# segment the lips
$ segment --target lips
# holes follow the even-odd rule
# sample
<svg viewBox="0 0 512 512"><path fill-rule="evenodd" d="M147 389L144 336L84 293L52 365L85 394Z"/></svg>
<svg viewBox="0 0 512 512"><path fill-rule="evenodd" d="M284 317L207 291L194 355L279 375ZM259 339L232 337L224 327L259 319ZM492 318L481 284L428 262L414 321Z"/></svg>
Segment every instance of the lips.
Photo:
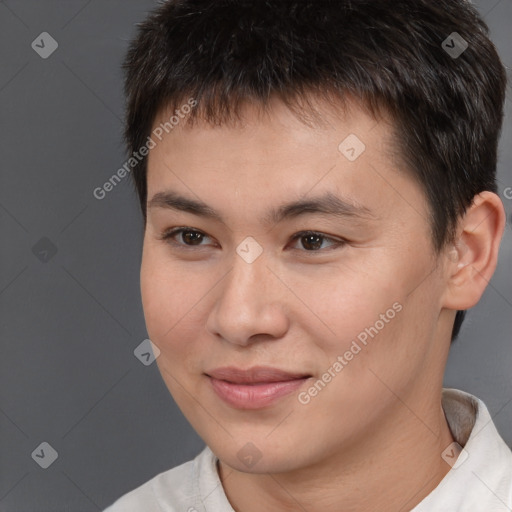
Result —
<svg viewBox="0 0 512 512"><path fill-rule="evenodd" d="M212 370L207 373L212 390L228 405L237 409L259 409L267 407L281 399L299 390L311 376L307 374L287 371L269 367L260 366L244 370L233 367L225 367Z"/></svg>
<svg viewBox="0 0 512 512"><path fill-rule="evenodd" d="M257 366L244 370L234 367L225 367L219 368L206 372L207 375L218 380L223 380L231 383L240 384L257 384L289 381L306 378L312 376L304 373L290 372L283 370L270 367Z"/></svg>

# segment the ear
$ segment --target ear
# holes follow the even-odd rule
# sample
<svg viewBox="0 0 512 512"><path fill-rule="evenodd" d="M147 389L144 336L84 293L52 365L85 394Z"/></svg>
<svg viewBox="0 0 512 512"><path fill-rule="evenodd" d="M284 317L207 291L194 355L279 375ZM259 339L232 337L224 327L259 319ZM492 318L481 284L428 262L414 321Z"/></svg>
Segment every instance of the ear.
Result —
<svg viewBox="0 0 512 512"><path fill-rule="evenodd" d="M500 243L504 231L506 216L502 202L498 195L487 190L475 196L472 204L458 223L456 240L449 248L447 255L447 280L443 303L444 307L454 310L465 310L475 306L480 299L496 268Z"/></svg>

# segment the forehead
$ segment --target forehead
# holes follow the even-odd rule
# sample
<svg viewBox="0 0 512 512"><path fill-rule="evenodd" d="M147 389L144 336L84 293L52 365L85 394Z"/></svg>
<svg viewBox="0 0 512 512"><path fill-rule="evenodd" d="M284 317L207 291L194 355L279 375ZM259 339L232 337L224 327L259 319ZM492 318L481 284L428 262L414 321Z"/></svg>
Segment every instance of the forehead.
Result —
<svg viewBox="0 0 512 512"><path fill-rule="evenodd" d="M176 113L180 110L160 109L153 124L151 136L156 146L150 151L148 161L149 179L154 168L164 160L190 164L205 172L211 169L220 169L238 164L236 175L240 175L254 167L259 167L258 171L261 176L267 170L276 178L290 170L316 167L327 170L343 155L347 158L345 168L356 167L360 155L367 162L369 156L393 159L394 149L393 125L387 118L381 117L378 121L353 101L347 101L334 107L324 101L311 101L311 108L293 112L282 102L273 98L265 108L258 104L246 102L240 110L240 118L226 121L205 121L200 114L190 124L187 116L179 117ZM300 179L298 171L294 178Z"/></svg>
<svg viewBox="0 0 512 512"><path fill-rule="evenodd" d="M320 118L314 123L307 123L300 119L283 104L277 101L265 113L258 107L247 105L239 122L213 125L199 119L192 124L179 123L167 132L163 130L162 140L154 139L156 144L148 156L148 201L168 190L199 199L218 210L228 212L238 205L238 210L255 212L261 204L273 203L276 209L286 202L329 192L333 195L346 199L348 204L356 205L375 213L403 201L399 189L416 187L416 194L423 195L406 173L401 172L394 139L393 124L386 118L376 119L355 104L348 104L347 108L336 111L324 104L316 104ZM163 108L155 120L152 134L158 126L163 128L173 113ZM401 191L410 196L410 190ZM265 218L261 209L259 218Z"/></svg>

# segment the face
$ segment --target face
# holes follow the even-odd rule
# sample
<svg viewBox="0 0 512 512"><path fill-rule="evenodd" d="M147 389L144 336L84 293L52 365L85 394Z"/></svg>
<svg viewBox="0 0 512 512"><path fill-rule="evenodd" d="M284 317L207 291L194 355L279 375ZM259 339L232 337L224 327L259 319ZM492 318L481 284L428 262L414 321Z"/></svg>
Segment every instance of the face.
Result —
<svg viewBox="0 0 512 512"><path fill-rule="evenodd" d="M390 155L392 126L384 120L376 121L354 105L343 115L335 115L324 109L323 126L308 127L276 100L268 116L260 116L254 108L246 107L243 125L212 127L202 122L192 127L177 126L150 150L148 162L148 209L141 270L142 299L148 334L161 353L156 360L166 386L191 425L223 462L241 471L258 473L312 466L336 454L347 454L370 439L377 439L384 425L396 420L405 408L397 409L397 396L420 405L441 384L445 353L435 341L444 327L440 326L441 298L444 290L443 269L434 258L429 228L428 205L421 189ZM244 371L261 366L294 374L287 376L274 371L229 375L214 372L221 367L234 367ZM187 208L178 197L207 205L202 209ZM258 383L240 383L240 378L252 376ZM163 111L155 126L170 117Z"/></svg>

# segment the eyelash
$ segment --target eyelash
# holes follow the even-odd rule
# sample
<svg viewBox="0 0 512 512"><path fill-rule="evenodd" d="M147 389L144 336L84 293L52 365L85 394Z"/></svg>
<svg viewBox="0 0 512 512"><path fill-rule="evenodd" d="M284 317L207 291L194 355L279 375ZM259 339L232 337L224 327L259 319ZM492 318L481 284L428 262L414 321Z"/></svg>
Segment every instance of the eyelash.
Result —
<svg viewBox="0 0 512 512"><path fill-rule="evenodd" d="M188 232L208 236L203 232L193 228L185 227L178 227L176 228L172 228L162 233L159 239L168 243L181 250L191 250L202 247L202 245L189 245L178 243L172 238L182 233ZM348 242L343 239L336 239L319 232L307 230L299 232L292 236L291 240L294 241L303 237L313 235L319 236L323 240L328 240L335 243L328 249L304 250L300 252L313 253L323 253L327 250L331 250L343 247Z"/></svg>

